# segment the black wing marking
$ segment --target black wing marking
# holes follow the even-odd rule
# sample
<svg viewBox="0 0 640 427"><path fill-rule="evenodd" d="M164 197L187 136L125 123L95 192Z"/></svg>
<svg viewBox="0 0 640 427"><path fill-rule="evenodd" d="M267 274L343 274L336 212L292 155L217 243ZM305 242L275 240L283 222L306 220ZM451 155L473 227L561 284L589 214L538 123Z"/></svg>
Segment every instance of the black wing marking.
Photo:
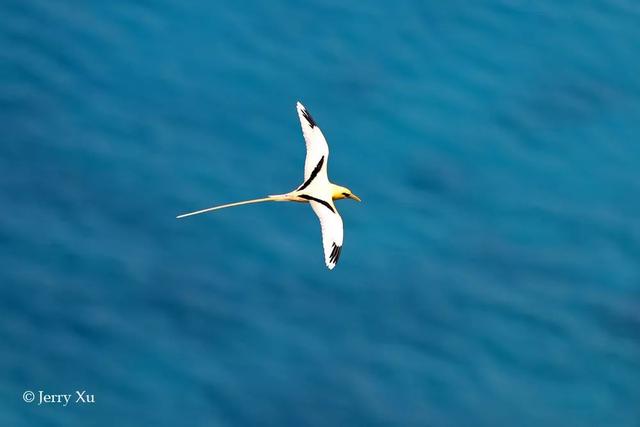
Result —
<svg viewBox="0 0 640 427"><path fill-rule="evenodd" d="M323 200L306 194L299 195L299 197L300 197L307 200L311 200L319 203L324 205L325 206L334 213L336 213L333 207L327 202Z"/></svg>
<svg viewBox="0 0 640 427"><path fill-rule="evenodd" d="M323 155L311 173L309 177L298 189L298 191L305 189L309 184L313 181L320 171L323 165L324 161L324 157Z"/></svg>

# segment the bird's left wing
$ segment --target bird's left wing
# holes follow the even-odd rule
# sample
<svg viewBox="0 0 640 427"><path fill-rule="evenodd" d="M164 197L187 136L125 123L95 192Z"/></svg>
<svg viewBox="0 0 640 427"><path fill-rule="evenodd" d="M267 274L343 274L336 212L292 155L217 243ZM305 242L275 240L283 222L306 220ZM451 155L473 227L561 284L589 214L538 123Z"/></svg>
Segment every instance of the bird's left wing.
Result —
<svg viewBox="0 0 640 427"><path fill-rule="evenodd" d="M319 173L325 177L327 174L327 166L329 151L327 142L322 132L306 108L299 102L296 105L305 141L307 154L306 155L304 173L304 182L301 187L309 184Z"/></svg>
<svg viewBox="0 0 640 427"><path fill-rule="evenodd" d="M311 207L319 218L321 226L324 252L326 265L329 269L333 269L339 260L343 244L343 222L332 201L317 200L319 201L310 200Z"/></svg>

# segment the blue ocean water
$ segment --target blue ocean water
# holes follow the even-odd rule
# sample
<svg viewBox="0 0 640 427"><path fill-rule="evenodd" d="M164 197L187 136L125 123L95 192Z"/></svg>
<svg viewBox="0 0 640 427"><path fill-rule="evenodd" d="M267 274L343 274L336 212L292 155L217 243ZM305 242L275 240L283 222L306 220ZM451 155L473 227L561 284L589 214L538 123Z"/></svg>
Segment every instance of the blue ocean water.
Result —
<svg viewBox="0 0 640 427"><path fill-rule="evenodd" d="M294 1L290 0L226 2L161 0L132 2L3 0L0 13L0 426L414 425L419 426L640 426L640 4L634 0L565 1ZM339 266L330 273L323 265L318 222L309 207L296 204L258 204L176 222L176 214L217 204L288 191L301 182L305 148L295 111L296 100L304 102L330 141L330 176L362 197L364 203L338 202L345 224L345 243ZM28 404L21 399L26 390L62 393L84 390L95 396L95 404Z"/></svg>

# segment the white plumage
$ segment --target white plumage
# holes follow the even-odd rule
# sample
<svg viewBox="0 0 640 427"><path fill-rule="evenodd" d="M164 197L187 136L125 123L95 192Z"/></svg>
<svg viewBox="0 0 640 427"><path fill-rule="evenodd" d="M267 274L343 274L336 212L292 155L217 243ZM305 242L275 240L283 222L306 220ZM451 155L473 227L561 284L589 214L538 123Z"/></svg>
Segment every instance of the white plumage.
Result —
<svg viewBox="0 0 640 427"><path fill-rule="evenodd" d="M306 153L304 175L304 181L308 179L312 171L324 155L324 159L322 171L326 180L328 181L327 172L327 163L329 154L329 150L327 142L322 132L304 106L299 101L296 106L306 146Z"/></svg>
<svg viewBox="0 0 640 427"><path fill-rule="evenodd" d="M343 246L343 222L341 217L337 212L333 213L320 203L311 200L310 204L313 210L318 217L320 221L325 259L325 263L329 269L333 269L337 263Z"/></svg>
<svg viewBox="0 0 640 427"><path fill-rule="evenodd" d="M308 202L319 219L321 227L325 264L329 269L333 269L339 260L343 244L343 222L334 204L334 200L349 198L359 201L361 200L347 188L329 182L327 170L329 151L327 142L322 132L306 108L299 101L296 106L301 125L307 152L305 162L303 183L294 190L286 194L274 195L259 199L255 199L218 206L180 215L176 218L182 218L229 207L269 201L281 201Z"/></svg>

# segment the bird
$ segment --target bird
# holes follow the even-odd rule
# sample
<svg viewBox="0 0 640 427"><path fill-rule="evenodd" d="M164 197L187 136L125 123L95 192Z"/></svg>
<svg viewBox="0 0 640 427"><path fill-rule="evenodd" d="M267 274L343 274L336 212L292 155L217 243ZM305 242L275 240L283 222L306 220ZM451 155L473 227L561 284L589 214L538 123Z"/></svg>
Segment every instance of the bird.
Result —
<svg viewBox="0 0 640 427"><path fill-rule="evenodd" d="M353 193L349 188L332 183L329 179L327 170L329 151L327 141L318 125L304 105L298 101L296 107L306 147L303 183L288 193L272 195L262 198L248 200L216 206L179 215L175 218L180 219L213 211L242 205L266 202L288 202L309 203L320 222L325 263L330 271L335 267L341 256L344 238L343 221L334 204L334 200L349 199L361 202L360 198Z"/></svg>

